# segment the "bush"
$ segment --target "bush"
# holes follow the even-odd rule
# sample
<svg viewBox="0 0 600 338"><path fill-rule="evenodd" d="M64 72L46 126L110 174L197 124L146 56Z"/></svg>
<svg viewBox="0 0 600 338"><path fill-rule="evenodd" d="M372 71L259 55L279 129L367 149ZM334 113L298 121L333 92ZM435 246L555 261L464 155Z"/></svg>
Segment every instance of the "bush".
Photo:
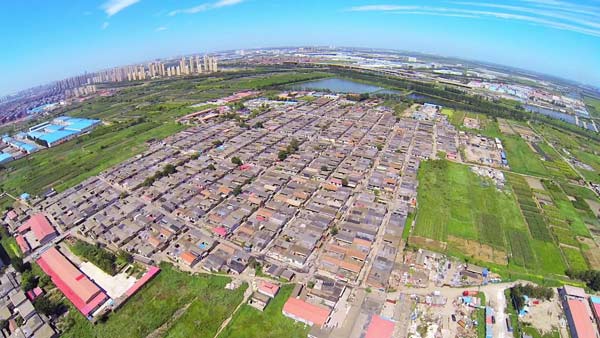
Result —
<svg viewBox="0 0 600 338"><path fill-rule="evenodd" d="M116 256L102 248L97 244L93 245L83 241L78 240L75 244L71 246L71 250L77 255L89 261L107 273L113 276L116 272Z"/></svg>
<svg viewBox="0 0 600 338"><path fill-rule="evenodd" d="M61 311L61 304L53 302L45 296L40 296L34 300L33 304L35 309L39 312L47 316L58 315Z"/></svg>

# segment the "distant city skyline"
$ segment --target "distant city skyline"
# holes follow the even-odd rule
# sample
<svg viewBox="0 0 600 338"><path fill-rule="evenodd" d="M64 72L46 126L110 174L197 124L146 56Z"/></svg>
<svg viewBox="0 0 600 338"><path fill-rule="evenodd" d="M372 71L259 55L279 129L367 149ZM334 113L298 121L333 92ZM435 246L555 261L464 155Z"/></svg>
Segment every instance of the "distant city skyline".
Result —
<svg viewBox="0 0 600 338"><path fill-rule="evenodd" d="M222 50L298 46L329 45L395 49L475 60L525 69L600 87L600 1L522 0L504 1L500 4L488 2L450 1L390 1L349 0L316 1L216 0L208 1L106 0L79 2L59 0L38 3L22 2L3 3L0 8L0 33L6 47L0 55L0 67L3 79L0 83L0 96L83 73L160 58Z"/></svg>

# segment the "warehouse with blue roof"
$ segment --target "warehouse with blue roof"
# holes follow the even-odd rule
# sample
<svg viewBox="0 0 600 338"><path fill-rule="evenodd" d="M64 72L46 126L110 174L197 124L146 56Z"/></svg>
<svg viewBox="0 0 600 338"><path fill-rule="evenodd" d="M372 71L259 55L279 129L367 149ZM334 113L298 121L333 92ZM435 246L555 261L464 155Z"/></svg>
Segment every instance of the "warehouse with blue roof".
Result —
<svg viewBox="0 0 600 338"><path fill-rule="evenodd" d="M36 125L30 128L27 137L47 147L51 147L67 141L75 137L92 129L102 121L94 119L74 118L66 116L61 116L51 121Z"/></svg>
<svg viewBox="0 0 600 338"><path fill-rule="evenodd" d="M13 159L12 155L8 154L9 153L0 152L0 164L3 164L9 162Z"/></svg>

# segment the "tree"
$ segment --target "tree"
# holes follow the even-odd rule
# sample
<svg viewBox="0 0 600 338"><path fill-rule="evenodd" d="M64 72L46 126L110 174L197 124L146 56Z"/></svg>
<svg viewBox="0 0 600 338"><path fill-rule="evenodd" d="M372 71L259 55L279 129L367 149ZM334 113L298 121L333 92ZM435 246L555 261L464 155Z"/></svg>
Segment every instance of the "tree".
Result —
<svg viewBox="0 0 600 338"><path fill-rule="evenodd" d="M232 157L231 160L232 163L238 166L242 165L243 163L239 157Z"/></svg>
<svg viewBox="0 0 600 338"><path fill-rule="evenodd" d="M37 286L37 277L30 271L25 271L22 273L21 284L21 288L23 291L27 291L31 290Z"/></svg>
<svg viewBox="0 0 600 338"><path fill-rule="evenodd" d="M285 160L288 156L288 152L284 150L280 150L282 151L279 151L278 155L278 159L281 161Z"/></svg>
<svg viewBox="0 0 600 338"><path fill-rule="evenodd" d="M128 252L124 250L119 250L117 254L117 260L125 264L133 262L133 256Z"/></svg>
<svg viewBox="0 0 600 338"><path fill-rule="evenodd" d="M163 176L167 176L172 174L176 172L175 166L171 164L167 164L164 168L162 172Z"/></svg>
<svg viewBox="0 0 600 338"><path fill-rule="evenodd" d="M47 286L50 285L51 281L51 279L48 275L44 274L40 277L39 276L38 285L38 286L42 287L42 288Z"/></svg>
<svg viewBox="0 0 600 338"><path fill-rule="evenodd" d="M238 186L234 188L232 192L234 196L235 196L239 195L242 191L242 190L241 186Z"/></svg>
<svg viewBox="0 0 600 338"><path fill-rule="evenodd" d="M341 181L342 182L342 186L347 187L349 183L347 178L342 178Z"/></svg>
<svg viewBox="0 0 600 338"><path fill-rule="evenodd" d="M214 164L210 164L207 166L207 170L208 169L213 171L216 170L216 166L215 168Z"/></svg>
<svg viewBox="0 0 600 338"><path fill-rule="evenodd" d="M11 263L13 267L14 267L16 271L22 273L27 270L27 266L23 261L21 257L15 257L11 259Z"/></svg>
<svg viewBox="0 0 600 338"><path fill-rule="evenodd" d="M47 316L50 316L59 314L60 310L60 304L54 302L49 299L45 296L40 296L34 300L33 304L35 309L39 312Z"/></svg>
<svg viewBox="0 0 600 338"><path fill-rule="evenodd" d="M15 321L16 325L20 327L21 326L24 324L24 318L23 320L22 316L18 315L15 319Z"/></svg>
<svg viewBox="0 0 600 338"><path fill-rule="evenodd" d="M335 227L332 227L330 231L331 235L335 236L335 234L336 236L339 232L338 228L334 226Z"/></svg>

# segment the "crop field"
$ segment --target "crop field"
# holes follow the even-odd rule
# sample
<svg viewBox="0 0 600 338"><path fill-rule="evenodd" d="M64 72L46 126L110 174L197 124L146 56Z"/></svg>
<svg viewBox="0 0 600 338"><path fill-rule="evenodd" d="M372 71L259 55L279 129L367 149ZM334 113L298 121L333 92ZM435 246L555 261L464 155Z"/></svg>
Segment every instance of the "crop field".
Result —
<svg viewBox="0 0 600 338"><path fill-rule="evenodd" d="M561 278L569 267L577 269L587 269L586 257L591 249L597 249L586 226L597 224L597 220L585 199L595 199L594 193L584 188L565 183L559 184L549 180L543 180L532 188L523 176L515 174L507 174L507 189L500 191L484 179L471 172L467 166L441 161L427 161L422 163L419 172L418 202L419 208L413 233L416 237L437 241L437 248L454 255L462 256L460 241L473 241L505 252L508 256L508 271L529 274L539 274ZM471 255L481 261L491 263L484 255ZM590 244L588 248L580 241L586 237ZM419 241L419 245L426 245L426 241Z"/></svg>
<svg viewBox="0 0 600 338"><path fill-rule="evenodd" d="M296 338L306 337L309 331L308 327L289 318L285 317L282 313L283 306L293 290L294 286L290 284L282 286L278 294L267 306L263 312L260 311L246 304L242 306L238 312L234 315L231 321L228 325L217 338L276 338L283 337Z"/></svg>
<svg viewBox="0 0 600 338"><path fill-rule="evenodd" d="M512 171L524 174L529 174L539 176L548 176L549 173L540 158L540 155L535 153L533 149L529 146L525 140L518 136L503 136L502 141L506 152L509 165Z"/></svg>
<svg viewBox="0 0 600 338"><path fill-rule="evenodd" d="M67 316L61 320L63 325L69 325L68 329L62 333L60 337L145 337L172 319L174 313L189 304L187 311L171 326L173 335L184 337L190 336L188 328L194 328L193 337L213 337L221 323L241 301L245 286L231 292L223 287L231 280L226 277L204 275L192 276L187 273L179 271L167 264L162 264L160 273L122 307L110 315L104 323L92 324L71 306ZM197 311L200 307L205 310Z"/></svg>
<svg viewBox="0 0 600 338"><path fill-rule="evenodd" d="M580 271L587 270L588 266L584 257L579 249L565 246L561 246L561 249L567 260L569 267L574 270Z"/></svg>
<svg viewBox="0 0 600 338"><path fill-rule="evenodd" d="M476 241L480 243L494 248L507 250L513 248L513 255L518 255L517 261L524 265L527 257L531 263L536 261L529 259L532 254L527 233L527 228L515 199L511 193L506 191L500 191L492 184L471 172L468 166L442 161L428 161L422 163L419 172L418 202L421 207L417 216L414 235L441 241L447 241L449 236ZM525 243L521 246L508 245L514 234L525 234ZM448 249L454 251L451 242Z"/></svg>
<svg viewBox="0 0 600 338"><path fill-rule="evenodd" d="M567 158L573 158L585 164L577 168L579 173L583 175L585 179L596 183L600 183L600 144L594 141L562 130L558 130L552 127L544 125L537 125L536 128L551 144Z"/></svg>

